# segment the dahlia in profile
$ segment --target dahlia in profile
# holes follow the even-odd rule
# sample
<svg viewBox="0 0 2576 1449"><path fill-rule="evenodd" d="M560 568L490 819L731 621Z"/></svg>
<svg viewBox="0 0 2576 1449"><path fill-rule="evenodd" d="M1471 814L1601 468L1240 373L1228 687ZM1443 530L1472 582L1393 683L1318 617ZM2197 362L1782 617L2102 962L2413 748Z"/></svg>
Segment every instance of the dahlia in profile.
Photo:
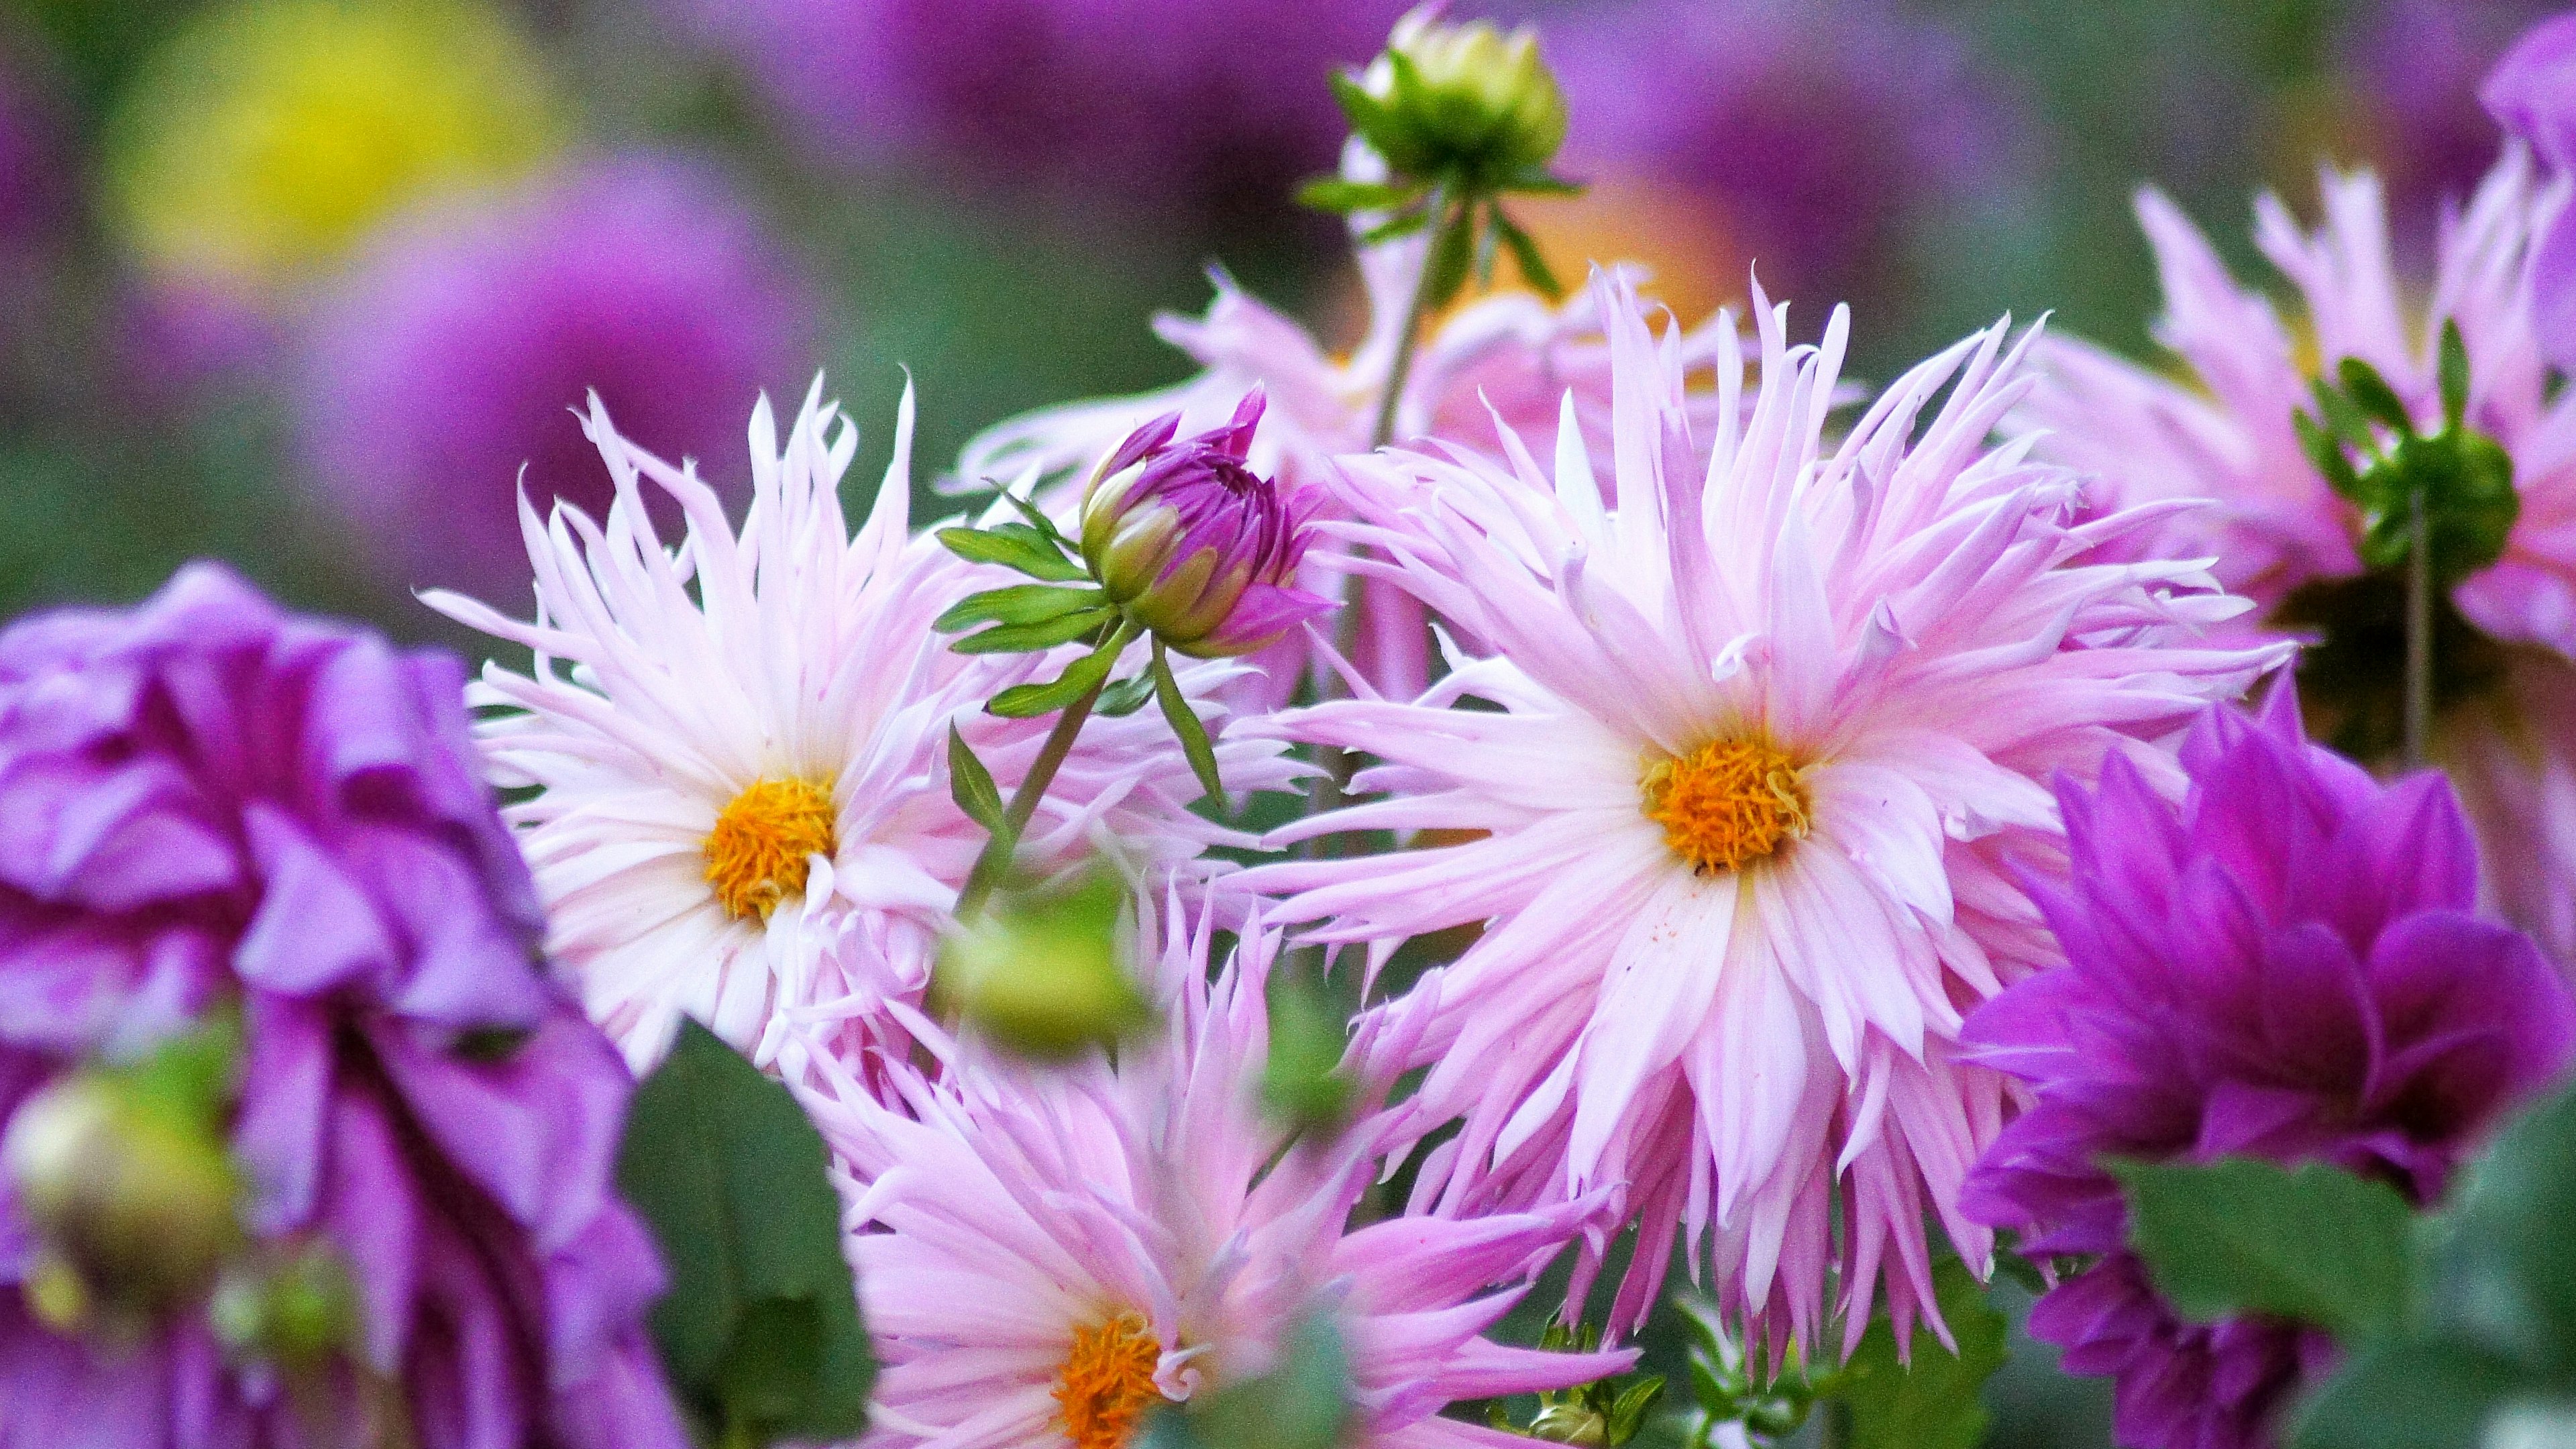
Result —
<svg viewBox="0 0 2576 1449"><path fill-rule="evenodd" d="M1521 1292L1479 1293L1532 1272L1599 1214L1598 1198L1470 1219L1411 1217L1346 1228L1384 1142L1403 1127L1404 1107L1338 1137L1292 1134L1262 1113L1257 1088L1270 1047L1265 988L1279 942L1255 922L1216 982L1209 984L1210 922L1173 915L1162 955L1169 1001L1164 1032L1149 1043L1046 1072L942 1042L946 1070L932 1079L908 1063L886 1064L887 1100L839 1072L807 1102L847 1176L852 1256L881 1364L867 1445L974 1444L1010 1449L1123 1449L1153 1407L1188 1403L1272 1369L1297 1319L1320 1308L1336 1322L1352 1369L1353 1448L1523 1445L1526 1440L1438 1414L1450 1403L1582 1384L1627 1367L1633 1352L1556 1353L1498 1345L1482 1337ZM1403 1044L1367 1027L1352 1043L1351 1067L1382 1092Z"/></svg>
<svg viewBox="0 0 2576 1449"><path fill-rule="evenodd" d="M552 918L552 952L596 1018L639 1066L655 1059L684 1013L771 1066L793 1017L851 1055L900 1031L893 1009L919 1004L938 937L986 834L952 802L945 764L952 723L1008 793L1037 759L1046 723L982 714L992 695L1064 660L1054 655L954 655L930 625L951 603L1011 576L955 560L933 538L907 539L912 399L902 403L893 457L865 523L851 535L836 490L857 446L856 431L822 400L819 380L781 442L765 398L751 414L752 502L738 536L713 488L619 435L595 398L586 424L615 490L603 521L560 502L544 522L523 500L521 519L537 578L538 617L521 622L454 593L426 597L450 617L534 651L529 674L488 664L470 702L498 709L476 727L496 781L535 792L507 809ZM1044 871L1096 847L1139 867L1193 862L1209 844L1249 842L1192 814L1193 770L1158 716L1098 720L1063 763L1022 846L1024 864ZM1223 773L1248 788L1285 783L1295 768L1267 741L1219 740ZM675 503L687 522L678 544L665 544L645 505L648 486ZM1183 689L1197 695L1229 678L1227 665L1182 671Z"/></svg>
<svg viewBox="0 0 2576 1449"><path fill-rule="evenodd" d="M1608 1324L1630 1331L1651 1307L1677 1232L1711 1266L1722 1307L1760 1332L1814 1342L1830 1265L1840 1265L1849 1341L1861 1334L1882 1275L1896 1323L1932 1316L1928 1211L1973 1266L1987 1262L1989 1234L1956 1214L1957 1184L2005 1115L2006 1083L1957 1055L1963 1013L2051 955L2005 861L2056 848L2057 820L2039 781L2062 769L2089 778L2107 752L2158 735L2287 656L2287 648L2210 648L2197 631L2241 609L2191 564L2106 558L2155 514L2092 514L2076 476L1986 439L2025 386L2001 323L1909 371L1830 449L1822 435L1849 324L1838 309L1818 346L1789 346L1784 309L1759 308L1760 383L1750 396L1724 327L1715 436L1696 438L1671 337L1655 338L1628 287L1596 283L1612 346L1611 509L1580 436L1560 433L1552 481L1515 437L1501 462L1457 450L1344 462L1366 570L1414 592L1464 636L1451 675L1417 701L1343 701L1281 715L1272 727L1289 738L1364 750L1385 762L1353 783L1387 798L1288 826L1275 839L1378 828L1462 840L1371 859L1267 864L1242 877L1324 941L1374 944L1481 922L1485 932L1445 973L1387 1011L1422 1018L1423 1120L1463 1119L1463 1132L1428 1155L1414 1206L1450 1212L1520 1207L1621 1184L1643 1235Z"/></svg>
<svg viewBox="0 0 2576 1449"><path fill-rule="evenodd" d="M2489 899L2562 958L2576 951L2576 529L2576 396L2554 386L2533 311L2534 243L2567 203L2568 181L2536 182L2528 156L2514 148L2445 231L2429 291L2402 286L2391 259L2379 184L2368 174L2322 176L2325 222L2306 232L2275 197L2258 201L2256 241L2302 299L2298 336L2260 293L2233 280L2205 239L2161 193L2142 192L2138 209L2162 268L2168 308L2159 338L2190 370L2180 382L2076 341L2050 341L2039 356L2043 380L2017 419L2042 430L2041 457L2099 474L2117 504L2206 497L2215 506L2172 514L2142 545L2161 556L2214 558L2218 578L2259 605L2241 626L2274 638L2310 638L2299 676L2308 718L2328 743L2368 764L2388 764L2400 745L2404 568L2365 570L2358 547L2363 521L2304 452L2293 418L2315 409L2311 372L2356 357L2378 370L2425 432L2442 426L2436 353L2445 323L2456 323L2469 359L2466 424L2509 452L2519 511L2497 563L2454 584L2435 608L2430 759L2450 773L2484 848Z"/></svg>
<svg viewBox="0 0 2576 1449"><path fill-rule="evenodd" d="M455 659L397 652L372 633L284 612L219 567L195 565L133 611L61 610L0 632L0 815L12 838L0 876L0 1447L188 1446L545 1445L680 1449L687 1443L644 1329L663 1274L643 1225L617 1197L611 1172L631 1081L612 1048L537 968L541 919L528 875L477 778Z"/></svg>
<svg viewBox="0 0 2576 1449"><path fill-rule="evenodd" d="M1357 257L1370 308L1368 334L1346 357L1335 357L1305 328L1215 273L1216 298L1202 318L1159 317L1156 332L1205 366L1198 376L1156 393L1058 406L1004 422L969 442L958 461L960 481L969 485L1013 479L1033 469L1047 477L1087 468L1148 419L1177 410L1185 430L1219 427L1249 389L1262 388L1269 398L1264 427L1253 440L1246 465L1292 489L1322 491L1334 456L1368 450L1425 258L1419 238L1360 247ZM1537 446L1549 446L1564 406L1596 433L1609 405L1608 349L1589 293L1554 307L1532 293L1513 291L1482 297L1427 325L1394 413L1395 438L1494 439L1497 418ZM1429 630L1420 602L1398 589L1364 583L1356 603L1354 663L1382 692L1410 697L1429 681ZM1293 634L1252 659L1263 672L1243 701L1272 708L1288 699L1309 667L1312 645L1303 634ZM1339 598L1345 569L1337 550L1309 552L1299 583L1308 592ZM1716 354L1713 322L1683 336L1687 365L1703 369ZM1703 416L1714 396L1703 389L1694 396ZM1359 175L1371 169L1357 161L1345 171Z"/></svg>
<svg viewBox="0 0 2576 1449"><path fill-rule="evenodd" d="M2487 1126L2518 1099L2554 1079L2576 1045L2576 1004L2528 937L2475 915L2477 859L2464 816L2439 775L2425 771L2386 786L2302 736L2294 691L2276 687L2260 721L2214 708L2195 725L2181 752L2191 783L2180 803L2123 759L2106 765L2097 788L2061 784L2070 866L2064 878L2033 875L2031 888L2068 961L2015 985L1970 1018L1970 1056L2027 1082L2034 1099L1988 1150L1962 1200L1972 1217L2024 1234L2023 1252L2095 1259L2042 1297L2028 1320L2031 1333L2064 1349L2067 1371L2116 1377L2118 1440L2137 1449L2252 1449L2271 1442L2274 1417L2330 1346L2319 1336L2268 1318L2190 1324L2164 1302L2125 1243L2126 1209L2103 1158L2203 1162L2229 1155L2334 1163L2429 1203Z"/></svg>

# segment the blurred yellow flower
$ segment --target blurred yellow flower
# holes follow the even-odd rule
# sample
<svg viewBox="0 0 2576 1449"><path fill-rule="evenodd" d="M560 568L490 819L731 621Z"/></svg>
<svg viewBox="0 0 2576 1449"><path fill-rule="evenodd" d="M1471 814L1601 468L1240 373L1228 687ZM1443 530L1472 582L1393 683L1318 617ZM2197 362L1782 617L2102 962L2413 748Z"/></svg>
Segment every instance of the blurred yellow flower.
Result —
<svg viewBox="0 0 2576 1449"><path fill-rule="evenodd" d="M212 7L150 60L112 122L107 159L111 216L148 267L162 273L266 288L334 262L387 213L430 194L505 180L525 172L557 146L565 128L554 87L528 42L495 10L463 0L255 0Z"/></svg>

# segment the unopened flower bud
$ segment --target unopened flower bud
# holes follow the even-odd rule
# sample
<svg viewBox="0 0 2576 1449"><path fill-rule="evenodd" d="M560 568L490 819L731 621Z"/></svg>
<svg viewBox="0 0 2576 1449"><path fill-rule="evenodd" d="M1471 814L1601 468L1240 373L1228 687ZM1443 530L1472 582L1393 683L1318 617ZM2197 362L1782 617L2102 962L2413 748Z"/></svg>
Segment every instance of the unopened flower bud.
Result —
<svg viewBox="0 0 2576 1449"><path fill-rule="evenodd" d="M1136 430L1096 468L1081 505L1080 544L1087 565L1111 602L1173 649L1206 658L1258 650L1306 619L1330 609L1329 601L1293 587L1293 578L1309 542L1307 526L1316 506L1311 491L1292 494L1247 466L1246 456L1265 402L1258 388L1244 398L1227 426L1174 442L1179 414L1167 415Z"/></svg>
<svg viewBox="0 0 2576 1449"><path fill-rule="evenodd" d="M294 1370L310 1369L350 1346L359 1322L357 1295L344 1260L326 1243L316 1242L227 1266L209 1299L207 1316L218 1340L231 1352Z"/></svg>
<svg viewBox="0 0 2576 1449"><path fill-rule="evenodd" d="M1130 969L1129 932L1121 923L1125 892L1114 877L1101 872L1070 892L1004 896L948 941L941 954L933 987L936 1000L989 1038L1024 1056L1062 1060L1090 1046L1111 1044L1145 1024L1151 1013Z"/></svg>
<svg viewBox="0 0 2576 1449"><path fill-rule="evenodd" d="M1490 183L1546 166L1566 138L1567 106L1556 78L1540 56L1535 29L1524 25L1506 35L1489 21L1445 22L1427 5L1406 14L1395 25L1386 49L1361 76L1361 86L1386 108L1392 124L1369 136L1398 175L1461 174Z"/></svg>
<svg viewBox="0 0 2576 1449"><path fill-rule="evenodd" d="M77 1318L93 1303L147 1311L188 1299L203 1288L240 1235L236 1211L239 1183L223 1144L202 1119L161 1105L112 1072L84 1071L65 1077L20 1105L0 1142L0 1162L49 1271L58 1277L51 1297Z"/></svg>

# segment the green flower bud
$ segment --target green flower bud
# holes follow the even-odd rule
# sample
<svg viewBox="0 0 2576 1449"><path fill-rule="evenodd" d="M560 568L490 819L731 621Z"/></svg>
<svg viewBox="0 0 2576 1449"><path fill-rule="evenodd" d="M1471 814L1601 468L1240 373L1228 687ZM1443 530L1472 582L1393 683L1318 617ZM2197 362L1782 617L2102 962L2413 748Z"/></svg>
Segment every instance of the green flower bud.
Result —
<svg viewBox="0 0 2576 1449"><path fill-rule="evenodd" d="M219 1342L235 1354L297 1371L319 1366L350 1346L361 1322L357 1295L346 1265L331 1247L315 1242L254 1263L238 1263L224 1270L208 1303L208 1320Z"/></svg>
<svg viewBox="0 0 2576 1449"><path fill-rule="evenodd" d="M937 1004L1016 1053L1040 1059L1064 1059L1092 1046L1111 1044L1147 1023L1151 1013L1129 967L1131 933L1120 920L1126 892L1114 877L1101 871L1068 892L1004 895L943 946L932 987Z"/></svg>
<svg viewBox="0 0 2576 1449"><path fill-rule="evenodd" d="M1488 20L1454 23L1436 19L1430 7L1414 9L1396 23L1386 50L1363 73L1359 86L1379 105L1378 122L1362 131L1399 176L1458 175L1489 186L1548 165L1566 137L1568 108L1558 82L1539 54L1536 29L1524 25L1506 35Z"/></svg>
<svg viewBox="0 0 2576 1449"><path fill-rule="evenodd" d="M194 1298L242 1236L236 1213L240 1184L219 1134L203 1115L183 1110L114 1071L86 1070L64 1077L19 1106L0 1142L0 1167L12 1182L20 1210L37 1239L47 1285L40 1303L71 1326L97 1308L147 1313Z"/></svg>

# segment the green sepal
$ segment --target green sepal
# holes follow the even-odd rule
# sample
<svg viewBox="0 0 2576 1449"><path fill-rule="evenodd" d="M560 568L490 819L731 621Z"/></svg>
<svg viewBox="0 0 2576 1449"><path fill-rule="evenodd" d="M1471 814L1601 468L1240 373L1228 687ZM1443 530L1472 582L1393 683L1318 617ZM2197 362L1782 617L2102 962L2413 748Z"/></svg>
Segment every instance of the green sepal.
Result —
<svg viewBox="0 0 2576 1449"><path fill-rule="evenodd" d="M1490 212L1493 231L1509 249L1523 278L1550 300L1560 299L1564 294L1564 287L1548 265L1534 240L1497 205Z"/></svg>
<svg viewBox="0 0 2576 1449"><path fill-rule="evenodd" d="M1472 210L1461 205L1444 217L1433 240L1421 284L1421 309L1426 313L1438 312L1449 305L1463 288L1473 266L1477 231Z"/></svg>
<svg viewBox="0 0 2576 1449"><path fill-rule="evenodd" d="M961 638L950 645L953 652L964 654L1042 652L1095 634L1116 619L1116 610L1102 605L1038 622L1019 625L1003 625Z"/></svg>
<svg viewBox="0 0 2576 1449"><path fill-rule="evenodd" d="M1363 233L1360 240L1363 245L1372 245L1421 232L1431 223L1431 213L1428 208L1416 206L1399 212Z"/></svg>
<svg viewBox="0 0 2576 1449"><path fill-rule="evenodd" d="M2457 430L2464 426L2470 385L2469 359L2462 334L2455 319L2446 319L2440 336L2437 373L2446 429Z"/></svg>
<svg viewBox="0 0 2576 1449"><path fill-rule="evenodd" d="M952 722L949 731L947 757L952 799L966 815L994 835L1002 834L1005 825L1006 804L993 777Z"/></svg>
<svg viewBox="0 0 2576 1449"><path fill-rule="evenodd" d="M2362 490L2360 476L2353 466L2343 444L2331 429L2305 411L2292 413L2292 422L2303 449L2311 463L2340 497L2360 504Z"/></svg>
<svg viewBox="0 0 2576 1449"><path fill-rule="evenodd" d="M2432 575L2436 587L2447 587L2493 565L2503 554L2521 505L2513 483L2513 459L2498 443L2475 429L2458 428L2431 435L2401 437L2389 455L2364 473L2362 490L2382 506L2364 505L2369 517L2359 552L2371 567L2393 567L2404 560L2411 543L2409 496L2418 487L2424 491Z"/></svg>
<svg viewBox="0 0 2576 1449"><path fill-rule="evenodd" d="M1029 584L992 589L969 595L942 613L930 625L935 632L954 633L988 621L1008 625L1026 625L1050 620L1081 610L1095 610L1105 605L1105 597L1097 587L1069 588L1046 584Z"/></svg>
<svg viewBox="0 0 2576 1449"><path fill-rule="evenodd" d="M1583 183L1557 176L1542 167L1533 167L1515 173L1500 184L1499 190L1509 193L1571 197L1582 195L1586 188Z"/></svg>
<svg viewBox="0 0 2576 1449"><path fill-rule="evenodd" d="M1069 705L1102 683L1131 637L1122 629L1089 653L1071 663L1057 679L1046 683L1017 685L997 693L985 707L988 713L1007 718L1030 718L1052 713Z"/></svg>
<svg viewBox="0 0 2576 1449"><path fill-rule="evenodd" d="M1095 705L1095 712L1108 717L1123 717L1134 713L1155 696L1156 686L1151 672L1147 671L1106 686Z"/></svg>
<svg viewBox="0 0 2576 1449"><path fill-rule="evenodd" d="M1212 746L1203 724L1182 692L1171 670L1163 643L1159 637L1154 642L1150 668L1157 700L1166 719L1178 738L1202 788L1221 814L1229 808Z"/></svg>
<svg viewBox="0 0 2576 1449"><path fill-rule="evenodd" d="M1051 582L1075 582L1088 577L1083 567L1067 559L1062 552L1024 525L1005 525L992 529L954 527L938 530L937 537L953 553L971 562L998 564Z"/></svg>
<svg viewBox="0 0 2576 1449"><path fill-rule="evenodd" d="M2394 432L2404 434L2412 431L2413 422L2402 401L2375 367L2362 358L2347 356L2340 359L2337 369L2343 392L2364 415Z"/></svg>
<svg viewBox="0 0 2576 1449"><path fill-rule="evenodd" d="M1335 175L1311 180L1300 189L1297 198L1300 203L1311 208L1344 215L1362 211L1388 210L1405 205L1420 196L1423 187L1418 183L1396 184L1353 181Z"/></svg>

